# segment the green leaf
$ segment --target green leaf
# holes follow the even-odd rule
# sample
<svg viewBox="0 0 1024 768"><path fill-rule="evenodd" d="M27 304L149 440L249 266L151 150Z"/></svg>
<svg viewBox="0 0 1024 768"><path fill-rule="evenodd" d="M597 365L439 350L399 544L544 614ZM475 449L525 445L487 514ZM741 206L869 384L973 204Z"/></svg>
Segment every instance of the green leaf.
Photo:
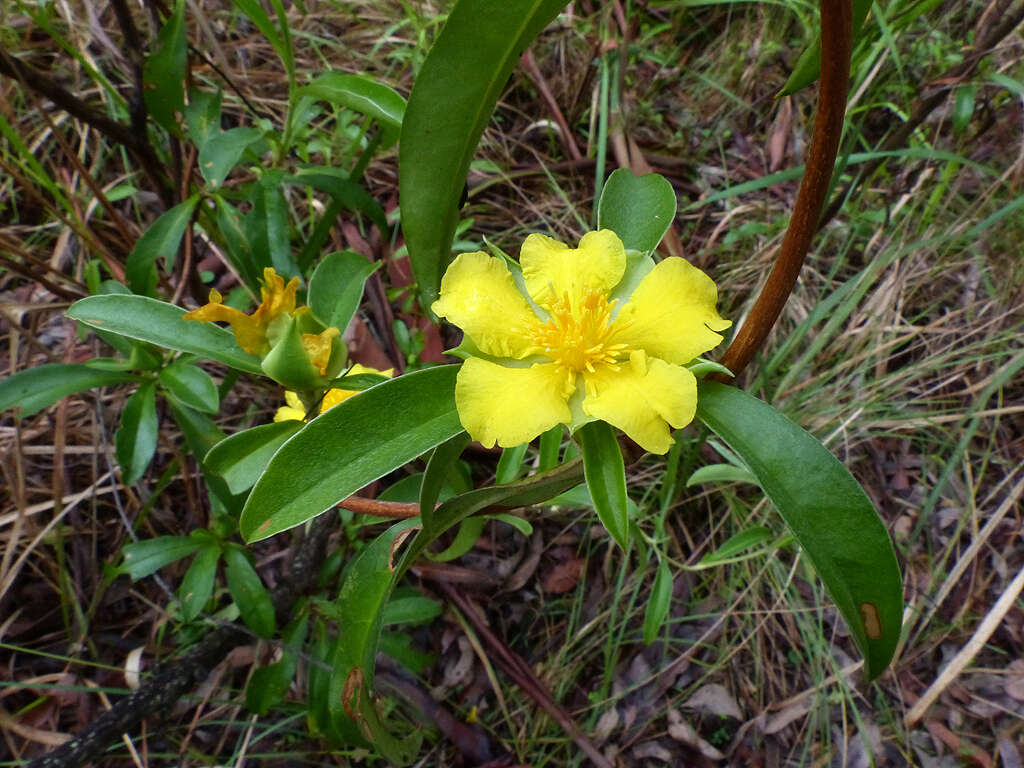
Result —
<svg viewBox="0 0 1024 768"><path fill-rule="evenodd" d="M207 141L221 134L221 117L222 95L220 91L207 91L192 87L189 92L189 102L185 108L185 115L188 132L188 137L199 149L201 158L203 149Z"/></svg>
<svg viewBox="0 0 1024 768"><path fill-rule="evenodd" d="M187 406L206 413L217 413L220 404L217 386L208 374L188 360L179 359L160 371L159 380L169 393Z"/></svg>
<svg viewBox="0 0 1024 768"><path fill-rule="evenodd" d="M899 567L887 530L865 493L850 473L819 441L770 406L737 389L710 381L699 383L698 417L727 443L750 468L811 561L839 609L865 659L868 679L875 679L890 662L900 637L902 616L902 583Z"/></svg>
<svg viewBox="0 0 1024 768"><path fill-rule="evenodd" d="M716 464L699 468L691 474L686 483L686 487L704 483L743 483L758 484L757 478L747 469L730 464Z"/></svg>
<svg viewBox="0 0 1024 768"><path fill-rule="evenodd" d="M376 479L408 462L462 431L454 403L454 388L457 366L438 366L402 376L366 390L334 407L311 422L278 451L253 489L242 514L240 526L245 541L256 541L305 522Z"/></svg>
<svg viewBox="0 0 1024 768"><path fill-rule="evenodd" d="M441 602L419 595L411 595L403 597L395 596L384 605L381 621L383 627L401 624L421 624L429 622L438 617L444 611Z"/></svg>
<svg viewBox="0 0 1024 768"><path fill-rule="evenodd" d="M441 275L450 259L459 206L469 166L482 133L511 72L529 44L566 4L566 0L460 0L452 10L417 77L404 116L399 152L401 215L411 265L427 308L437 298Z"/></svg>
<svg viewBox="0 0 1024 768"><path fill-rule="evenodd" d="M335 327L344 332L360 304L367 279L380 265L353 251L328 253L318 265L309 283L308 302L315 317L326 327Z"/></svg>
<svg viewBox="0 0 1024 768"><path fill-rule="evenodd" d="M529 443L525 443L518 446L507 448L503 450L496 469L495 484L505 484L514 481L519 475L523 469L523 464Z"/></svg>
<svg viewBox="0 0 1024 768"><path fill-rule="evenodd" d="M661 175L654 173L637 176L627 169L621 168L614 171L608 178L603 189L598 208L598 229L612 229L619 236L627 250L650 252L656 248L674 220L677 207L676 196L671 184Z"/></svg>
<svg viewBox="0 0 1024 768"><path fill-rule="evenodd" d="M780 97L794 93L813 83L818 79L820 72L821 48L820 31L803 52L779 95ZM855 45L862 30L873 0L852 0L853 4L852 17L853 23L852 36Z"/></svg>
<svg viewBox="0 0 1024 768"><path fill-rule="evenodd" d="M223 240L225 255L231 265L239 274L245 284L256 293L259 294L259 280L262 276L262 265L257 263L246 233L243 228L244 218L234 206L219 195L213 197L216 204L214 215L216 226Z"/></svg>
<svg viewBox="0 0 1024 768"><path fill-rule="evenodd" d="M200 550L190 565L179 587L178 594L181 605L182 619L187 622L193 621L202 611L209 601L213 593L218 562L221 554L220 545L212 544Z"/></svg>
<svg viewBox="0 0 1024 768"><path fill-rule="evenodd" d="M645 613L643 627L644 643L650 645L656 638L668 615L671 604L673 581L669 564L663 560L659 562L656 578L651 590L651 595Z"/></svg>
<svg viewBox="0 0 1024 768"><path fill-rule="evenodd" d="M763 526L755 526L755 527L742 531L732 536L713 552L706 554L699 562L699 566L710 566L726 561L755 546L762 544L772 538L771 530Z"/></svg>
<svg viewBox="0 0 1024 768"><path fill-rule="evenodd" d="M276 621L273 605L269 594L251 563L248 554L239 546L228 546L224 552L226 567L225 575L229 591L239 610L241 618L248 628L261 637L270 637L275 633Z"/></svg>
<svg viewBox="0 0 1024 768"><path fill-rule="evenodd" d="M421 735L417 731L404 741L395 740L381 724L372 697L368 692L373 689L374 662L382 624L384 606L388 602L396 579L389 565L395 538L416 526L416 520L406 520L393 526L366 546L354 559L345 574L336 605L340 615L344 617L344 631L336 644L331 660L332 669L327 700L333 728L345 741L355 744L371 743L387 760L402 765L407 764L418 750Z"/></svg>
<svg viewBox="0 0 1024 768"><path fill-rule="evenodd" d="M290 687L297 668L298 656L297 652L304 642L308 629L309 615L305 614L291 623L283 633L282 642L285 648L280 660L272 664L255 669L246 687L246 707L259 715L266 715L270 709L283 701Z"/></svg>
<svg viewBox="0 0 1024 768"><path fill-rule="evenodd" d="M404 99L393 89L365 75L355 75L332 71L320 75L309 85L299 89L298 95L326 101L347 108L374 119L379 125L382 132L381 149L387 149L396 143L399 137L406 104Z"/></svg>
<svg viewBox="0 0 1024 768"><path fill-rule="evenodd" d="M285 183L312 187L329 194L346 209L365 214L374 223L386 239L391 235L384 210L376 200L358 183L349 179L345 171L340 169L322 166L303 166L292 175L284 177Z"/></svg>
<svg viewBox="0 0 1024 768"><path fill-rule="evenodd" d="M963 133L969 125L974 113L977 86L971 82L956 88L952 125L955 136Z"/></svg>
<svg viewBox="0 0 1024 768"><path fill-rule="evenodd" d="M304 423L297 420L288 420L258 426L233 434L215 445L204 458L206 469L223 477L232 493L239 494L251 488L257 481L274 454L287 439L302 429Z"/></svg>
<svg viewBox="0 0 1024 768"><path fill-rule="evenodd" d="M239 370L263 375L259 358L238 348L232 333L211 323L182 320L185 310L171 304L146 297L111 295L87 297L73 304L65 315L87 325L166 348L194 354L200 357L217 361Z"/></svg>
<svg viewBox="0 0 1024 768"><path fill-rule="evenodd" d="M247 149L262 138L261 132L254 127L236 127L215 135L201 145L198 157L199 169L209 185L215 188L221 184L230 172L239 162Z"/></svg>
<svg viewBox="0 0 1024 768"><path fill-rule="evenodd" d="M251 185L248 195L253 208L243 220L243 228L258 266L261 277L263 268L272 267L285 279L301 274L299 268L292 257L287 205L281 188L288 175L278 169L271 169L264 172L256 183Z"/></svg>
<svg viewBox="0 0 1024 768"><path fill-rule="evenodd" d="M460 429L458 433L437 447L432 453L422 477L418 496L421 514L425 519L429 520L442 493L444 487L460 455L470 441L468 434Z"/></svg>
<svg viewBox="0 0 1024 768"><path fill-rule="evenodd" d="M437 562L448 562L462 556L468 552L480 538L487 520L484 516L475 516L467 519L462 522L456 535L449 546L437 554L426 553L430 559Z"/></svg>
<svg viewBox="0 0 1024 768"><path fill-rule="evenodd" d="M586 483L599 518L618 545L625 551L628 546L628 533L629 527L627 497L624 464L620 449L613 428L604 422L595 421L582 426L576 433L580 440L585 471Z"/></svg>
<svg viewBox="0 0 1024 768"><path fill-rule="evenodd" d="M143 67L143 95L148 113L165 129L175 135L179 134L178 125L178 115L184 112L187 53L187 45L185 19L185 0L177 0L171 14L159 32L154 50L145 60Z"/></svg>
<svg viewBox="0 0 1024 768"><path fill-rule="evenodd" d="M165 269L169 271L173 265L183 236L199 199L199 195L194 195L162 214L137 241L126 262L126 279L129 285L136 294L151 296L155 293L157 281L156 260L161 257L164 261Z"/></svg>
<svg viewBox="0 0 1024 768"><path fill-rule="evenodd" d="M133 484L140 478L152 459L156 449L159 426L155 405L155 383L146 381L127 400L121 413L120 426L115 435L115 454L118 462L122 468L122 482L127 485Z"/></svg>
<svg viewBox="0 0 1024 768"><path fill-rule="evenodd" d="M66 364L55 363L42 365L19 372L0 381L0 412L17 407L21 408L22 416L28 416L46 408L67 395L95 388L114 385L138 380L136 376L120 371L95 369L83 364Z"/></svg>
<svg viewBox="0 0 1024 768"><path fill-rule="evenodd" d="M167 565L189 556L203 546L203 542L191 537L181 536L163 536L152 539L128 543L122 548L123 560L118 569L118 573L127 574L134 582L146 577Z"/></svg>

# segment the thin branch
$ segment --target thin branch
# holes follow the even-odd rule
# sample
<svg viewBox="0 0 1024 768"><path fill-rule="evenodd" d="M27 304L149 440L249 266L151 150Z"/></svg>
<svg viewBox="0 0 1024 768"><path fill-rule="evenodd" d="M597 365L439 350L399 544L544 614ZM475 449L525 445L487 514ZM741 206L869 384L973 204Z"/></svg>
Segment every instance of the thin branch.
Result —
<svg viewBox="0 0 1024 768"><path fill-rule="evenodd" d="M852 13L851 0L821 0L821 72L817 113L805 171L793 213L776 262L749 316L723 357L722 363L737 376L743 371L763 344L793 289L817 226L835 164L843 126L849 80L852 39Z"/></svg>

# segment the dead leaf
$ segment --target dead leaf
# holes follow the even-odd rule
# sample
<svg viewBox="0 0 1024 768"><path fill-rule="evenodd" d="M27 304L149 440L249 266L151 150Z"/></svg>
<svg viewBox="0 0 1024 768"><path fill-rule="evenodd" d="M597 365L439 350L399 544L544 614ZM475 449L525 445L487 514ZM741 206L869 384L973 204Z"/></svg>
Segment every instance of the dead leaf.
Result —
<svg viewBox="0 0 1024 768"><path fill-rule="evenodd" d="M683 719L682 715L676 710L669 710L667 717L669 722L668 733L675 740L697 750L704 756L713 760L725 760L725 755L712 745L701 737L691 725Z"/></svg>
<svg viewBox="0 0 1024 768"><path fill-rule="evenodd" d="M782 168L786 158L786 150L792 127L792 119L793 109L791 96L786 96L781 101L778 113L769 138L769 171L774 172Z"/></svg>
<svg viewBox="0 0 1024 768"><path fill-rule="evenodd" d="M744 718L738 705L726 687L720 684L713 683L702 686L683 704L684 708L705 712L722 717L730 717L740 721Z"/></svg>

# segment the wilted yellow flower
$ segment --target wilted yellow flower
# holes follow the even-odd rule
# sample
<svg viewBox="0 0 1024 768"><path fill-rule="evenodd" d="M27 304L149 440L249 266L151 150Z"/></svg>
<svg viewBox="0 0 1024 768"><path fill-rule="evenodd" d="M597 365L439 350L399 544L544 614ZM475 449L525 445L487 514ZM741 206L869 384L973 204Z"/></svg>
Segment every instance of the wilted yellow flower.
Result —
<svg viewBox="0 0 1024 768"><path fill-rule="evenodd" d="M455 400L461 422L472 437L484 445L509 447L525 443L559 423L576 425L600 419L620 429L649 452L665 453L673 443L669 427L680 428L693 420L696 408L696 378L684 365L722 342L721 332L732 324L717 314L717 287L705 273L676 256L656 264L629 293L626 279L627 256L620 238L608 229L585 234L576 250L545 235L531 234L523 244L520 256L522 292L505 262L481 252L462 254L451 263L442 279L440 296L431 309L462 329L479 354L467 358L457 377Z"/></svg>
<svg viewBox="0 0 1024 768"><path fill-rule="evenodd" d="M303 420L306 415L306 411L297 393L293 391L285 391L285 398L287 405L280 407L275 414L274 421L278 422L288 420ZM338 388L333 388L328 391L322 399L319 413L323 413L351 397L358 394L362 390L349 390ZM394 369L380 370L358 364L354 364L345 375L374 374L389 377L393 376Z"/></svg>
<svg viewBox="0 0 1024 768"><path fill-rule="evenodd" d="M267 330L271 322L284 313L295 313L296 293L300 282L298 277L294 277L286 284L273 268L265 268L261 295L261 304L251 316L223 304L221 294L215 289L211 289L208 304L183 315L183 319L195 321L226 322L230 324L239 346L249 354L264 355L269 349Z"/></svg>

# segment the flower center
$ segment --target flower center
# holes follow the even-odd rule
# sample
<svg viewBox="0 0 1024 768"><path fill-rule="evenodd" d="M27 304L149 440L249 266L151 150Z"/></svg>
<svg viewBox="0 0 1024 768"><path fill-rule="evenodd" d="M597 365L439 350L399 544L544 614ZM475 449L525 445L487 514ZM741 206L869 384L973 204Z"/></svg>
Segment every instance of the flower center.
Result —
<svg viewBox="0 0 1024 768"><path fill-rule="evenodd" d="M551 316L551 320L540 324L534 329L532 335L534 343L557 364L574 373L595 372L595 365L609 365L615 370L626 355L626 344L608 344L611 333L611 316L618 301L609 302L602 292L594 292L572 296L567 291L562 297L543 307Z"/></svg>

